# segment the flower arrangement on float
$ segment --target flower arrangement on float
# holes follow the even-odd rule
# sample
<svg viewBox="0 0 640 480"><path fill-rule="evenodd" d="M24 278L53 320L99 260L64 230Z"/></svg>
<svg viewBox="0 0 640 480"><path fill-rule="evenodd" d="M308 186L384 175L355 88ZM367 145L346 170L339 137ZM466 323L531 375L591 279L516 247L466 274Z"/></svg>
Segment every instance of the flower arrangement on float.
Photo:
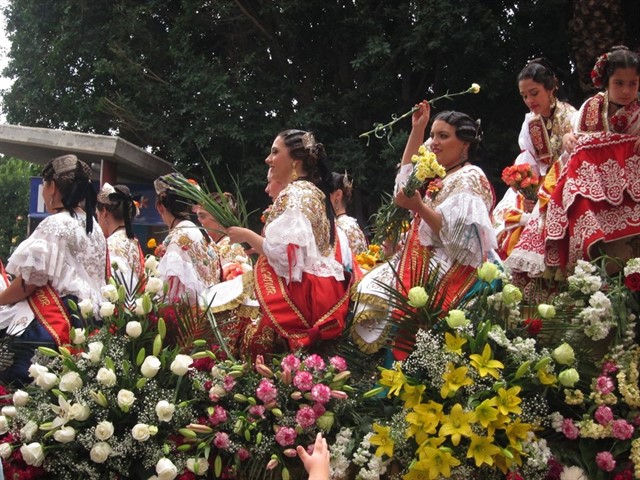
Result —
<svg viewBox="0 0 640 480"><path fill-rule="evenodd" d="M546 441L540 434L548 423L549 407L546 393L559 389L569 368L563 353L568 347L552 348L536 341L528 331L526 322L520 316L522 294L494 264L486 263L478 270L478 290L471 301L447 312L434 315L433 290L419 285L410 289L405 298L406 310L425 326L417 331L409 356L403 361L396 361L388 368L380 367L378 386L366 393L363 397L380 397L386 415L374 419L372 429L353 452L349 460L360 467L356 478L374 479L386 472L402 475L403 479L474 478L545 478L549 470L548 463L553 455ZM405 316L403 322L412 321Z"/></svg>
<svg viewBox="0 0 640 480"><path fill-rule="evenodd" d="M133 294L114 282L103 288L104 301L100 307L102 326L72 330L72 344L57 349L40 348L30 369L33 383L4 396L5 403L0 412L0 455L8 478L102 479L107 478L154 479L235 478L263 478L267 473L286 479L291 471L304 470L295 450L296 445L312 445L319 430L330 435L335 419L353 402L350 398L350 374L345 360L338 356L324 358L311 354L291 354L267 366L260 358L253 364L227 357L222 349L212 348L216 338L197 338L206 325L210 333L213 328L203 309L184 302L165 304L166 285L154 275L157 260L148 257L144 291ZM80 301L75 314L92 312L91 301Z"/></svg>
<svg viewBox="0 0 640 480"><path fill-rule="evenodd" d="M554 307L569 325L565 332L565 339L576 347L576 369L573 382L563 389L554 406L548 436L561 465L571 470L575 478L600 480L608 479L623 480L640 477L640 376L637 369L640 364L640 349L637 343L637 316L640 309L638 294L640 290L640 258L633 258L623 263L608 256L593 262L579 261L574 273L567 278L567 290L554 298Z"/></svg>

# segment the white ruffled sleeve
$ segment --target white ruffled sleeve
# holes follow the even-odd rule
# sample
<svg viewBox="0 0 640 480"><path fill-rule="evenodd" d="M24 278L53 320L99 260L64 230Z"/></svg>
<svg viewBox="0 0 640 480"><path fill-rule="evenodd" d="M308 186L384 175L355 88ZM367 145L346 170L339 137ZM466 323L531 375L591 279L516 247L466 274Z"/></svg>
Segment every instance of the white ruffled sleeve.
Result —
<svg viewBox="0 0 640 480"><path fill-rule="evenodd" d="M263 245L264 254L278 276L282 277L288 281L300 281L305 268L317 263L319 256L311 223L307 217L297 208L288 208L279 216L266 226L265 233L265 239Z"/></svg>
<svg viewBox="0 0 640 480"><path fill-rule="evenodd" d="M439 235L435 234L425 221L421 221L419 228L419 240L422 245L439 247L444 249L449 259L456 260L462 264L477 267L483 262L491 250L498 248L494 230L485 204L477 195L461 192L450 196L435 209L442 216L443 222Z"/></svg>
<svg viewBox="0 0 640 480"><path fill-rule="evenodd" d="M37 229L16 248L7 265L7 271L15 276L20 275L27 284L41 286L54 281L61 277L65 267L65 249L57 244L62 239L57 235L47 234L44 229Z"/></svg>
<svg viewBox="0 0 640 480"><path fill-rule="evenodd" d="M394 192L394 196L399 192L401 188L403 188L413 170L413 164L409 163L401 166L396 175L395 181Z"/></svg>

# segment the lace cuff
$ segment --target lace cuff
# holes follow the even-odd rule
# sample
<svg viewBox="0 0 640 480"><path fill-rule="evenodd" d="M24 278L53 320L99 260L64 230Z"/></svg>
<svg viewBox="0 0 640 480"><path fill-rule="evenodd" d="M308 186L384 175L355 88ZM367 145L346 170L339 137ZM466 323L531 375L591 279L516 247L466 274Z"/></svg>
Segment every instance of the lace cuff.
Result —
<svg viewBox="0 0 640 480"><path fill-rule="evenodd" d="M65 260L64 257L64 252L59 249L56 243L48 242L44 239L40 238L28 238L21 243L12 255L7 265L6 270L13 275L21 275L23 279L26 283L31 285L42 286L61 277L64 271Z"/></svg>

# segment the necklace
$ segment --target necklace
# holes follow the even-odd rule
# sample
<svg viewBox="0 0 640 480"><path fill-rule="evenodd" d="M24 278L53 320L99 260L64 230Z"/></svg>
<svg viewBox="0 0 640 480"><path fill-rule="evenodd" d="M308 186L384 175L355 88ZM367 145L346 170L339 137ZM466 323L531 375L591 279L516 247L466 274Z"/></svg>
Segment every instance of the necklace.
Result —
<svg viewBox="0 0 640 480"><path fill-rule="evenodd" d="M551 131L553 126L553 120L555 111L555 107L551 108L549 117L547 118L541 115L545 125L545 127L547 131Z"/></svg>
<svg viewBox="0 0 640 480"><path fill-rule="evenodd" d="M109 236L113 235L116 232L120 230L125 228L124 225L119 225L121 226L116 227L110 234Z"/></svg>
<svg viewBox="0 0 640 480"><path fill-rule="evenodd" d="M176 222L180 222L181 221L185 219L183 219L178 217L174 217L174 218L169 227L169 230L171 230L173 229Z"/></svg>
<svg viewBox="0 0 640 480"><path fill-rule="evenodd" d="M341 212L343 213L337 213L335 214L336 218L338 218L342 216L346 215L346 212Z"/></svg>
<svg viewBox="0 0 640 480"><path fill-rule="evenodd" d="M445 171L447 174L454 170L455 170L463 165L468 162L468 159L464 159L458 163L446 169L445 170Z"/></svg>

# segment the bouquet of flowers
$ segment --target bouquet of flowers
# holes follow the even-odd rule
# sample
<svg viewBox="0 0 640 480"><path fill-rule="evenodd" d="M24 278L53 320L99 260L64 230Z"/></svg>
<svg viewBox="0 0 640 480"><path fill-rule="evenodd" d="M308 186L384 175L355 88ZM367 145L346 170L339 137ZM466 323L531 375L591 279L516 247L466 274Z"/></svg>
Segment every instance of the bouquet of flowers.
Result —
<svg viewBox="0 0 640 480"><path fill-rule="evenodd" d="M603 256L602 263L579 261L574 274L567 278L568 291L556 297L555 303L558 308L567 310L567 318L576 329L567 331L567 341L579 347L580 373L576 375L576 382L564 390L557 400L557 409L551 417L553 432L549 437L565 470L570 469L586 478L597 480L611 479L620 480L640 477L640 433L637 428L640 411L639 376L640 352L636 337L636 321L639 310L637 278L640 274L640 259L634 257L624 264L618 262L618 274L607 274L605 265L611 266L612 259ZM591 350L586 351L585 342ZM589 368L595 363L597 369Z"/></svg>
<svg viewBox="0 0 640 480"><path fill-rule="evenodd" d="M413 169L408 178L403 188L403 191L407 197L412 197L415 193L426 181L437 177L444 178L446 174L446 170L437 162L436 155L428 149L425 145L421 145L418 150L418 154L412 156ZM404 224L410 222L410 216L407 210L397 207L392 198L387 202L382 205L374 217L374 243L380 243L390 238L394 239L393 243L396 243L400 232L403 230Z"/></svg>
<svg viewBox="0 0 640 480"><path fill-rule="evenodd" d="M302 462L297 458L296 445L313 445L317 433L331 434L337 417L353 404L348 393L352 390L349 384L350 376L345 359L335 355L327 360L316 354L290 354L268 365L259 355L253 365L231 361L217 362L212 359L200 365L192 379L193 389L204 406L200 417L181 430L184 453L199 459L203 472L212 461L215 476L226 478L263 478L265 473L289 480L291 471L297 471L293 478L301 476Z"/></svg>
<svg viewBox="0 0 640 480"><path fill-rule="evenodd" d="M532 171L531 166L527 163L514 165L505 168L502 173L502 181L524 196L526 199L536 201L538 189L541 183L540 177Z"/></svg>
<svg viewBox="0 0 640 480"><path fill-rule="evenodd" d="M370 244L366 252L363 252L355 256L355 259L362 270L368 271L372 269L377 264L382 260L381 249L380 245L376 244Z"/></svg>
<svg viewBox="0 0 640 480"><path fill-rule="evenodd" d="M0 452L8 478L54 478L73 479L81 477L92 479L116 478L147 479L156 474L158 478L173 479L181 472L194 471L194 460L179 450L182 439L178 429L195 421L198 416L193 399L195 395L192 383L183 379L189 373L196 358L207 353L201 351L204 342L194 342L187 351L169 342L160 303L153 300L158 278L148 278L146 284L147 291L131 302L127 301L124 286L110 284L103 288L104 301L100 308L103 324L100 329L85 328L71 329L72 345L58 347L58 351L41 347L29 371L34 383L12 393L13 405L3 407L0 417ZM83 310L85 302L80 302L78 308Z"/></svg>

